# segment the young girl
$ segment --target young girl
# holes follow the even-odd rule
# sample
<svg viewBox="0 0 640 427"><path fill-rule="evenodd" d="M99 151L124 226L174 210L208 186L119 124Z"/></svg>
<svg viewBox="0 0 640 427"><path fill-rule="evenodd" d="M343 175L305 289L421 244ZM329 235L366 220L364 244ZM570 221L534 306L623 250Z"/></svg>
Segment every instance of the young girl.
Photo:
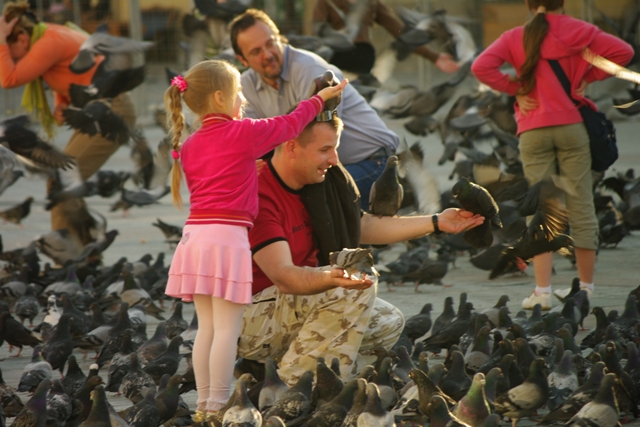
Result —
<svg viewBox="0 0 640 427"><path fill-rule="evenodd" d="M572 97L595 110L595 104L583 96L587 83L610 77L605 73L590 66L582 57L584 47L623 66L633 57L633 49L623 41L600 30L592 25L565 15L563 10L564 0L526 0L526 5L535 16L523 27L518 27L506 32L480 55L473 64L472 71L480 81L497 90L516 96L516 117L520 142L520 150L525 176L532 185L557 170L576 191L572 194L566 194L567 213L574 244L580 285L590 296L593 291L593 277L598 237L598 227L593 200L589 138L578 109L567 95L548 61L556 59L571 82ZM553 253L549 252L534 257L536 287L533 293L523 301L523 308L530 309L539 302L545 310L551 309L550 286ZM519 77L515 79L499 71L504 62L510 63L516 70ZM561 296L569 292L555 292Z"/></svg>
<svg viewBox="0 0 640 427"><path fill-rule="evenodd" d="M181 208L180 183L183 169L190 194L190 213L171 264L166 294L187 301L193 300L200 324L193 348L193 362L198 394L196 420L201 423L208 414L222 408L228 399L245 304L252 303L252 263L248 234L258 209L256 160L282 143L297 136L310 121L323 110L325 101L340 94L346 85L346 80L336 86L324 89L309 99L304 101L289 115L257 120L241 119L243 102L238 71L225 61L203 61L192 67L184 77L176 77L165 94L165 102L173 128L173 147L172 192L174 203ZM182 100L200 119L202 126L181 145L179 141L184 124L181 104Z"/></svg>

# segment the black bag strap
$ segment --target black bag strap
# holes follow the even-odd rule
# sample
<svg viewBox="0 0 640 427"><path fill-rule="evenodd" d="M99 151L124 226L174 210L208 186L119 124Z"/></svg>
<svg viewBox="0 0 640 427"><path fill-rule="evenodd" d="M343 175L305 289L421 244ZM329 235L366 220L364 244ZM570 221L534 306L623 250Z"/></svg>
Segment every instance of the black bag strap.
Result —
<svg viewBox="0 0 640 427"><path fill-rule="evenodd" d="M574 104L574 105L578 106L579 102L574 99L571 95L571 85L569 80L566 74L557 60L547 60L557 77L565 91L568 96Z"/></svg>

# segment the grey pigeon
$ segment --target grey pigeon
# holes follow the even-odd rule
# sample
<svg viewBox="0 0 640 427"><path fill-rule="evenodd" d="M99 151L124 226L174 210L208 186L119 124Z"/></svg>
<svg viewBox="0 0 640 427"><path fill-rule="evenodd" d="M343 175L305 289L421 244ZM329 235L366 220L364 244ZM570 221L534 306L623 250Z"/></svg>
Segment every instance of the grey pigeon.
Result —
<svg viewBox="0 0 640 427"><path fill-rule="evenodd" d="M347 383L345 385L337 396L332 400L314 412L309 420L307 421L306 426L311 427L331 427L341 425L352 406L355 394L358 389L358 379L354 378Z"/></svg>
<svg viewBox="0 0 640 427"><path fill-rule="evenodd" d="M152 359L142 370L147 373L152 377L156 384L160 381L161 377L166 373L173 376L177 371L180 359L179 349L182 343L182 337L176 335L170 342L166 351Z"/></svg>
<svg viewBox="0 0 640 427"><path fill-rule="evenodd" d="M317 409L335 398L343 388L344 384L339 375L327 366L323 357L318 357L316 367L316 384L312 393L312 400L311 398L312 407Z"/></svg>
<svg viewBox="0 0 640 427"><path fill-rule="evenodd" d="M20 392L30 392L36 389L40 383L46 380L51 380L53 377L53 370L50 364L43 359L41 352L41 344L34 347L32 361L24 367L22 375L21 375L17 389Z"/></svg>
<svg viewBox="0 0 640 427"><path fill-rule="evenodd" d="M261 427L262 423L262 418L261 414L253 405L248 398L247 394L246 385L241 381L236 381L234 395L234 406L231 407L225 412L222 423L222 427Z"/></svg>
<svg viewBox="0 0 640 427"><path fill-rule="evenodd" d="M310 410L311 406L310 400L312 391L312 383L314 375L312 371L306 371L300 378L298 383L285 392L263 416L266 420L271 416L278 416L284 421L290 423L298 422L306 418Z"/></svg>
<svg viewBox="0 0 640 427"><path fill-rule="evenodd" d="M601 384L600 389L592 401L587 403L567 422L566 426L584 426L613 427L619 425L619 410L613 390L613 385L616 380L614 374L606 374Z"/></svg>
<svg viewBox="0 0 640 427"><path fill-rule="evenodd" d="M593 366L589 376L583 385L579 387L572 393L567 398L563 403L554 410L545 415L542 421L567 421L573 417L583 406L592 400L598 392L605 375L604 370L606 365L602 362L596 362Z"/></svg>
<svg viewBox="0 0 640 427"><path fill-rule="evenodd" d="M129 355L134 352L133 345L131 339L133 332L131 329L126 329L122 334L122 342L119 351L114 354L109 365L107 381L105 388L106 391L114 392L118 392L123 379L129 371L131 360Z"/></svg>
<svg viewBox="0 0 640 427"><path fill-rule="evenodd" d="M73 396L80 387L84 384L86 380L86 376L79 366L75 356L72 354L68 356L67 371L65 376L61 381L62 387L63 385L65 391L68 395Z"/></svg>
<svg viewBox="0 0 640 427"><path fill-rule="evenodd" d="M547 406L551 412L557 408L579 387L578 378L573 362L573 352L570 350L565 350L561 360L552 373L548 374L549 394L549 398Z"/></svg>
<svg viewBox="0 0 640 427"><path fill-rule="evenodd" d="M365 406L362 412L357 419L357 427L395 427L394 416L384 408L381 402L379 392L377 387L375 384L369 383L366 388L366 394L367 398Z"/></svg>
<svg viewBox="0 0 640 427"><path fill-rule="evenodd" d="M544 370L546 366L543 359L536 359L531 364L529 375L522 384L512 388L505 394L496 398L495 405L496 412L501 415L512 419L513 427L516 424L518 419L532 415L538 409L545 405L549 396L549 388L546 376Z"/></svg>
<svg viewBox="0 0 640 427"><path fill-rule="evenodd" d="M342 423L341 427L357 427L357 421L359 416L363 411L367 401L367 387L368 383L365 379L359 378L357 382L357 390L355 394L353 404Z"/></svg>
<svg viewBox="0 0 640 427"><path fill-rule="evenodd" d="M175 304L173 315L166 321L166 336L170 341L174 336L179 335L189 327L188 323L184 319L182 315L183 303L179 301Z"/></svg>
<svg viewBox="0 0 640 427"><path fill-rule="evenodd" d="M157 356L165 352L168 346L166 339L166 322L160 322L157 326L154 335L136 350L143 365L147 364Z"/></svg>
<svg viewBox="0 0 640 427"><path fill-rule="evenodd" d="M57 370L62 374L69 355L71 355L73 351L73 343L69 326L69 322L71 318L69 315L63 314L58 323L52 336L44 345L42 350L43 356L51 365L52 369Z"/></svg>
<svg viewBox="0 0 640 427"><path fill-rule="evenodd" d="M278 399L289 389L279 376L276 369L276 365L274 360L268 357L265 361L265 379L259 395L259 408L261 412L265 412L269 410Z"/></svg>
<svg viewBox="0 0 640 427"><path fill-rule="evenodd" d="M66 424L67 420L72 416L73 406L73 399L65 391L59 379L54 379L52 382L52 386L46 400L47 422L47 426L62 427Z"/></svg>
<svg viewBox="0 0 640 427"><path fill-rule="evenodd" d="M144 393L144 397L132 407L127 409L126 413L123 419L128 423L130 427L137 427L158 426L160 423L160 412L155 402L155 386L142 388L141 392Z"/></svg>
<svg viewBox="0 0 640 427"><path fill-rule="evenodd" d="M151 387L155 388L155 383L152 377L141 369L138 357L136 353L130 353L130 367L128 372L122 380L121 391L123 395L135 404L143 399L142 389L146 387Z"/></svg>

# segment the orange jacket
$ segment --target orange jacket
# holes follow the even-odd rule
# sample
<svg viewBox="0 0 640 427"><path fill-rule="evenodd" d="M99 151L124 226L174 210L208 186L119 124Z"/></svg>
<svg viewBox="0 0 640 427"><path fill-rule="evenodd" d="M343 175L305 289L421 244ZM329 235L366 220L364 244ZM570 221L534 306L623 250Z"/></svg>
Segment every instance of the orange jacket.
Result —
<svg viewBox="0 0 640 427"><path fill-rule="evenodd" d="M69 88L71 83L88 86L98 65L104 59L100 56L94 66L88 71L82 74L75 74L70 70L69 66L78 53L87 36L79 32L63 26L47 23L47 27L42 37L31 46L26 56L16 63L11 57L8 44L0 45L0 85L4 88L13 88L21 86L30 82L41 76L47 84L55 93L55 105L70 103L69 94Z"/></svg>

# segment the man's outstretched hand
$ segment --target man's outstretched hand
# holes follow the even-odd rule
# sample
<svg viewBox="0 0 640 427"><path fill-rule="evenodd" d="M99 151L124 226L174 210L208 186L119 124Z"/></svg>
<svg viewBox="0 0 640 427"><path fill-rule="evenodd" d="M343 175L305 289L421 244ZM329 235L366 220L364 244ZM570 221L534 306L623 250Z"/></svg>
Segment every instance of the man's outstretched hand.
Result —
<svg viewBox="0 0 640 427"><path fill-rule="evenodd" d="M456 234L468 230L477 226L484 222L484 217L462 209L453 208L449 208L438 214L438 226L440 230L446 233Z"/></svg>
<svg viewBox="0 0 640 427"><path fill-rule="evenodd" d="M348 289L357 290L363 290L368 288L373 285L373 281L367 278L365 279L354 279L346 277L345 269L335 267L330 270L330 275L332 283L337 287Z"/></svg>

